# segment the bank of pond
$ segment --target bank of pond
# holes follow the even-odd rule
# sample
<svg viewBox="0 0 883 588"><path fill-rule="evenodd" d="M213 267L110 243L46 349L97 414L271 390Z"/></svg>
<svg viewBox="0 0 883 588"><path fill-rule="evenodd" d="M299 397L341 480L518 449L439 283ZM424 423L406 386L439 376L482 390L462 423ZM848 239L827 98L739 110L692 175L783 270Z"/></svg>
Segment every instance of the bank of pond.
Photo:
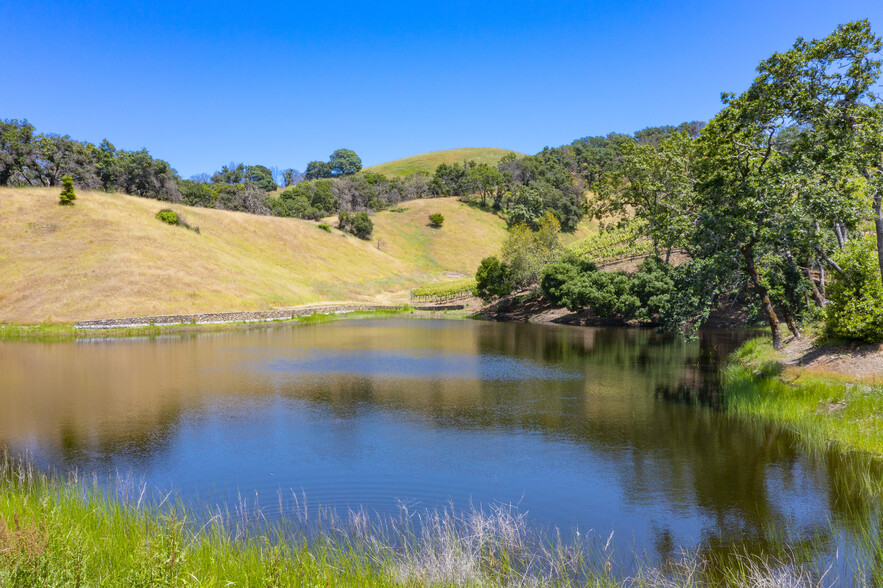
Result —
<svg viewBox="0 0 883 588"><path fill-rule="evenodd" d="M6 447L0 468L0 585L380 585L559 585L564 586L875 585L883 580L880 511L883 470L874 438L861 439L880 389L845 386L840 396L813 388L805 406L834 408L795 419L802 382L783 377L750 331L703 331L691 342L645 330L422 319L398 316L174 336L46 342L0 342L0 446ZM837 420L852 426L837 437Z"/></svg>

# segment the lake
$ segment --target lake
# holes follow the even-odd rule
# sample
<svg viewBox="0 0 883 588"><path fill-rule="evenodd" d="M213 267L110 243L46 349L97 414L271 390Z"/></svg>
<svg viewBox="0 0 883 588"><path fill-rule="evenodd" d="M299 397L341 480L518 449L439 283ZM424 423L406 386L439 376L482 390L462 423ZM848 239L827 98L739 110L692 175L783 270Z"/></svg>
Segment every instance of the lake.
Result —
<svg viewBox="0 0 883 588"><path fill-rule="evenodd" d="M186 504L233 505L243 497L258 504L270 520L291 506L292 493L312 505L393 515L404 503L410 510L515 504L533 525L608 535L612 531L633 550L665 558L683 545L704 549L765 548L772 532L797 539L817 535L836 548L839 532L870 508L849 480L871 466L836 454L808 455L789 433L719 413L719 370L728 355L751 334L743 331L706 331L693 343L644 329L600 328L446 320L384 319L267 327L243 331L137 339L95 339L64 343L0 343L0 445L29 454L39 464L62 471L97 472L100 479L130 477L157 491L173 490Z"/></svg>

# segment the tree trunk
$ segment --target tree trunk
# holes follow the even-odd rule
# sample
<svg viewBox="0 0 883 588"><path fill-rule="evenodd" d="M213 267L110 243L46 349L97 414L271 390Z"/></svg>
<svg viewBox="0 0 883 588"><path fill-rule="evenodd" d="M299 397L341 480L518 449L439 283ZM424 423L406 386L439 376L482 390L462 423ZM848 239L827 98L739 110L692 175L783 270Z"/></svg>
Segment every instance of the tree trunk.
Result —
<svg viewBox="0 0 883 588"><path fill-rule="evenodd" d="M820 289L817 285L810 272L807 268L807 277L810 281L813 297L816 303L819 307L824 308L827 302L824 297ZM824 275L822 272L822 277Z"/></svg>
<svg viewBox="0 0 883 588"><path fill-rule="evenodd" d="M771 331L774 349L780 349L782 346L782 340L780 326L780 322L773 308L768 291L761 281L755 263L753 255L753 244L747 244L742 250L749 276L756 291L760 296L763 308L768 320Z"/></svg>
<svg viewBox="0 0 883 588"><path fill-rule="evenodd" d="M794 318L787 308L783 306L782 311L787 324L794 338L798 339L802 339L802 333Z"/></svg>
<svg viewBox="0 0 883 588"><path fill-rule="evenodd" d="M883 207L881 207L883 198L883 194L877 192L874 197L874 202L875 222L877 245L878 260L881 276L881 281L883 281Z"/></svg>
<svg viewBox="0 0 883 588"><path fill-rule="evenodd" d="M842 251L845 247L845 239L846 241L845 235L843 232L842 225L838 222L834 222L834 229L838 242L839 249Z"/></svg>

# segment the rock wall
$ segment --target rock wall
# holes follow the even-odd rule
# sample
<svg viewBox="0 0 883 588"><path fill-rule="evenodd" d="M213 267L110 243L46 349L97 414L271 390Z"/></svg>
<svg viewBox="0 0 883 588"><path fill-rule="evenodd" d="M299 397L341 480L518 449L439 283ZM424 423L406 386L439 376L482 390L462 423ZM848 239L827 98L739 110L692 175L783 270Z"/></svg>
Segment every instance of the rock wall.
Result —
<svg viewBox="0 0 883 588"><path fill-rule="evenodd" d="M239 322L256 322L286 320L318 314L343 314L362 311L388 311L403 310L407 307L397 306L363 305L330 305L284 310L191 314L151 316L77 321L74 328L89 329L128 328L156 325L209 324ZM464 305L427 305L412 308L416 310L431 311L462 310Z"/></svg>

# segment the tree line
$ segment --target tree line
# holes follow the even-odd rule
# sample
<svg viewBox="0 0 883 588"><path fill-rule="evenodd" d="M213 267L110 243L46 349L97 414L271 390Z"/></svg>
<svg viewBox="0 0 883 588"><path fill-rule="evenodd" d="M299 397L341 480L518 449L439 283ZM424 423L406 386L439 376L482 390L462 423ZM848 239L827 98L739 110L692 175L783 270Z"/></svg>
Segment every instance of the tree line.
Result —
<svg viewBox="0 0 883 588"><path fill-rule="evenodd" d="M632 275L599 272L589 260L563 255L544 268L539 281L549 300L576 309L590 307L599 315L654 319L669 330L693 331L707 319L712 306L725 298L745 300L768 325L776 348L782 345L782 322L798 338L807 319L822 313L829 335L864 340L883 340L883 104L875 91L880 83L882 41L864 20L843 25L821 40L798 39L789 51L774 54L757 66L758 76L742 94L723 93L723 108L707 125L689 124L676 128L649 129L630 138L607 136L610 151L579 152L594 141L577 141L568 149L546 150L535 158L559 156L594 191L585 211L610 226L635 223L652 242L654 258ZM512 259L485 264L499 274L514 270ZM676 267L668 263L674 249L687 259Z"/></svg>
<svg viewBox="0 0 883 588"><path fill-rule="evenodd" d="M291 168L280 171L265 166L230 163L212 174L201 174L183 180L167 162L152 157L146 150L132 151L117 149L106 139L99 146L54 134L37 134L28 121L0 120L0 185L21 186L59 186L62 177L69 174L78 188L116 191L195 206L316 220L333 214L380 211L407 200L444 196L460 196L504 217L511 227L522 225L537 229L547 212L553 214L564 232L574 230L587 211L585 195L608 172L617 169L629 144L653 144L679 130L695 134L702 123L650 128L629 135L612 133L603 137L586 137L557 148L546 148L536 155L519 157L508 153L496 166L472 161L439 165L433 174L417 173L391 178L363 169L360 157L349 149L338 149L325 161L310 161L305 174Z"/></svg>

